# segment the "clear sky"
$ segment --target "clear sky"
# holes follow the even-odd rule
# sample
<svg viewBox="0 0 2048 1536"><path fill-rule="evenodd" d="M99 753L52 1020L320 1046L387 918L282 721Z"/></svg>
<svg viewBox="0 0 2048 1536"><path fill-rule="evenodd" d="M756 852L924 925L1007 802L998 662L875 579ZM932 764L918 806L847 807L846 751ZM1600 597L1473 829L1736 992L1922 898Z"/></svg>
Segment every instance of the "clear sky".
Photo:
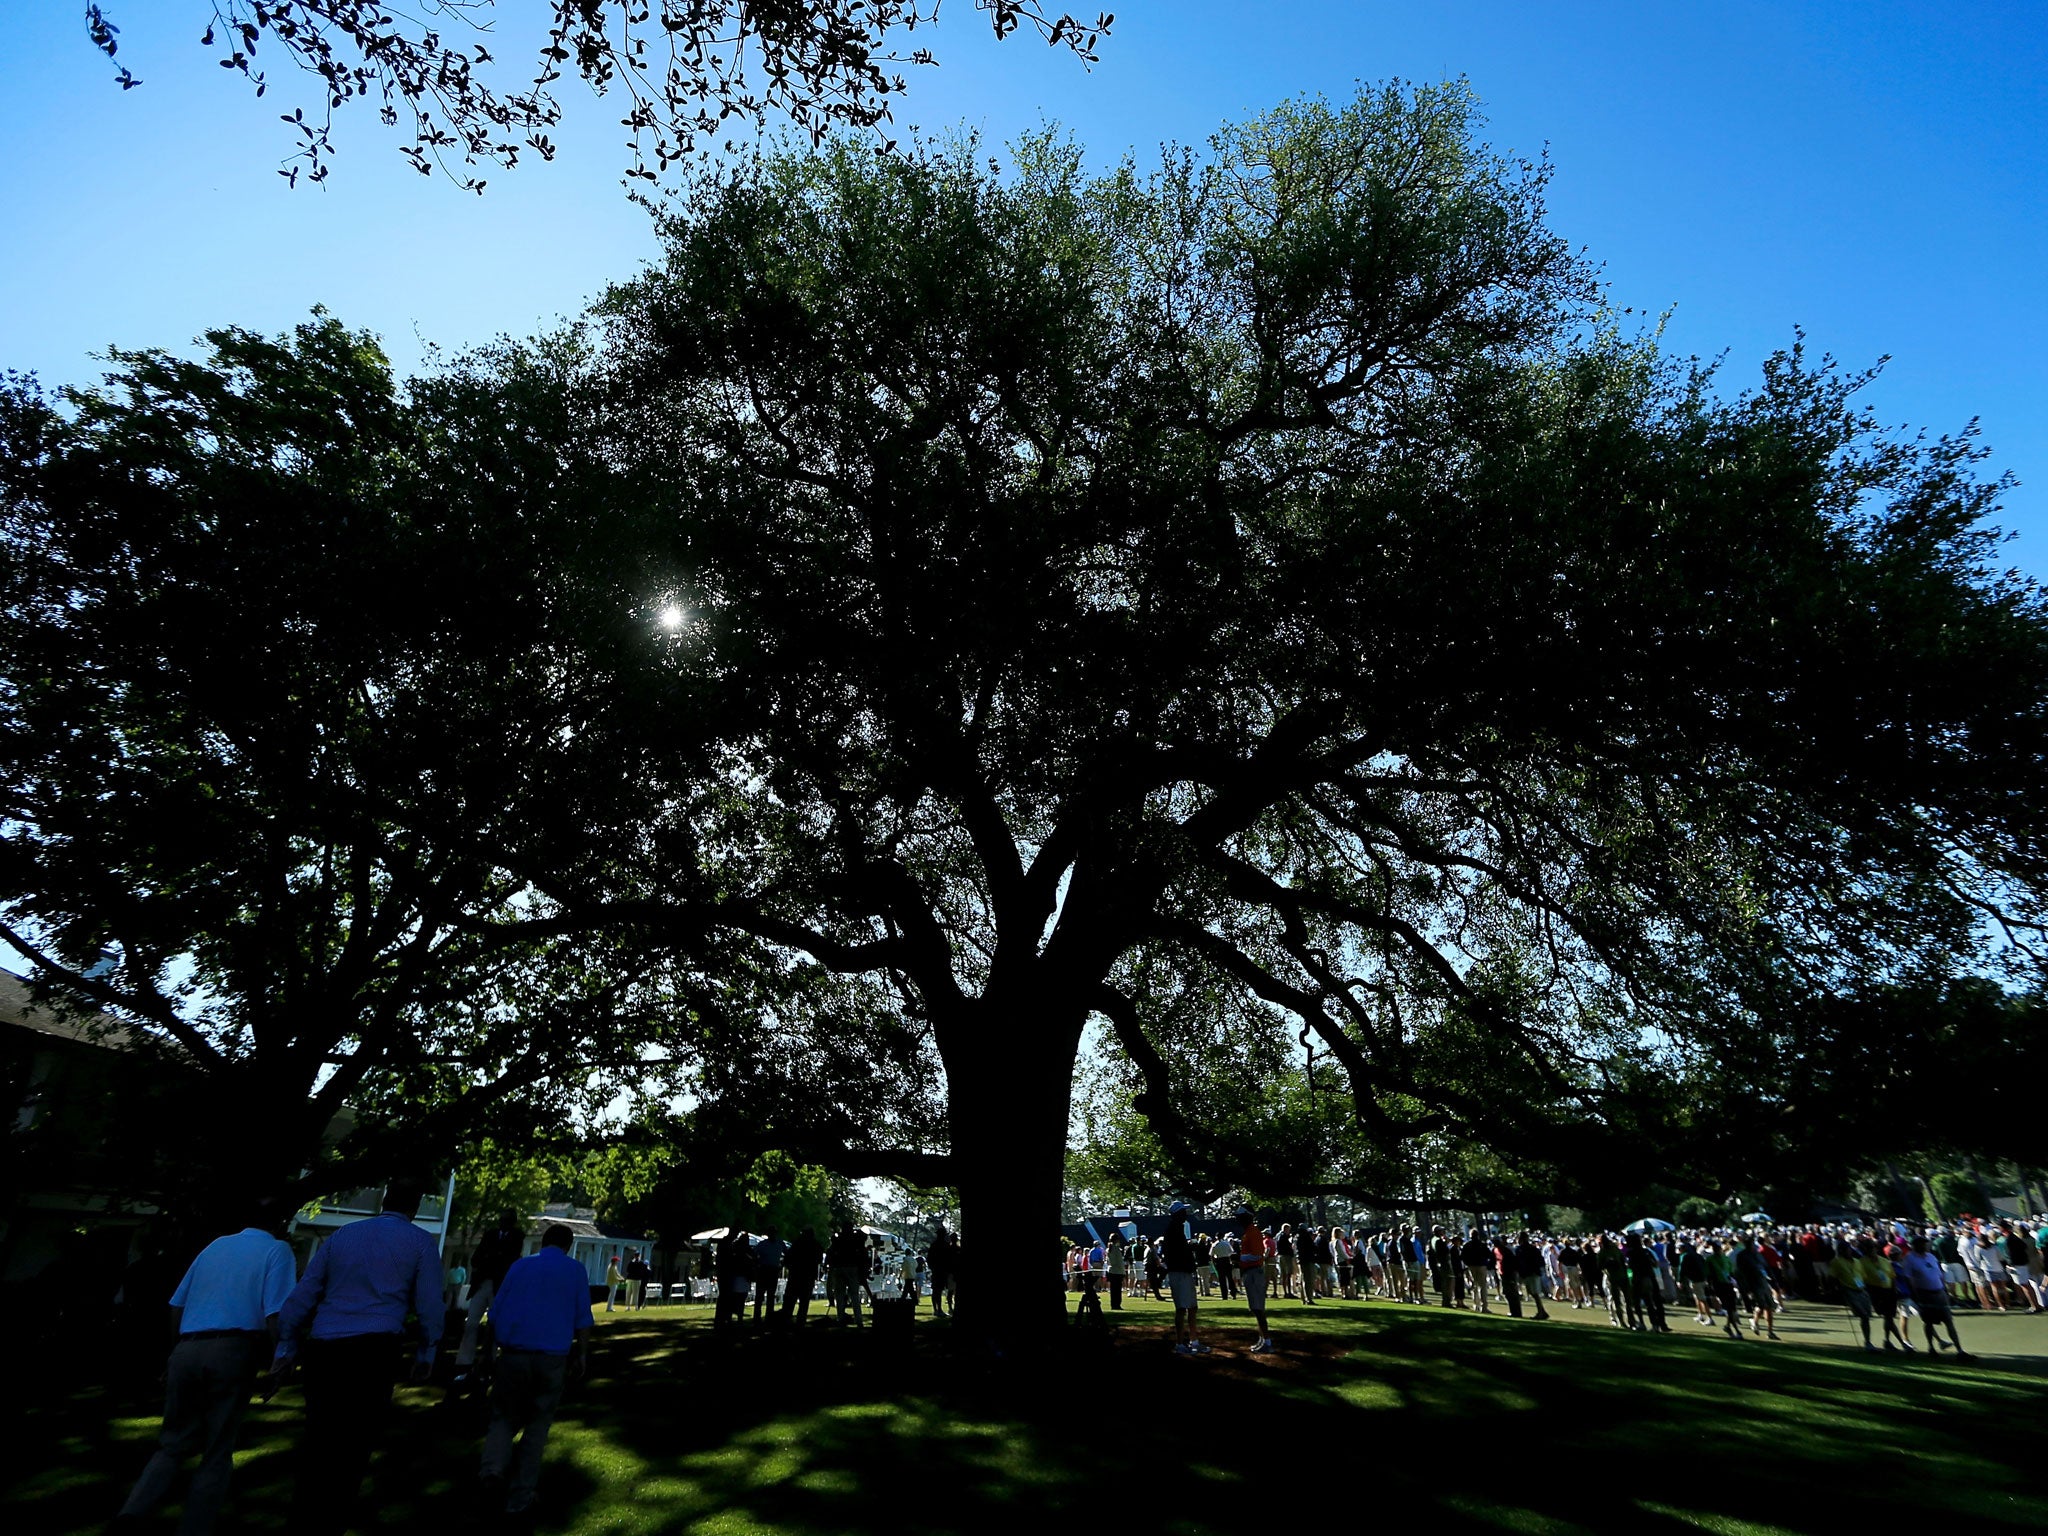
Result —
<svg viewBox="0 0 2048 1536"><path fill-rule="evenodd" d="M1607 5L1346 0L1128 0L1093 71L1025 36L997 45L967 0L950 0L929 42L942 65L915 72L901 120L934 129L967 121L998 142L1045 119L1063 123L1099 158L1205 137L1217 124L1305 91L1345 96L1359 79L1468 77L1486 104L1496 145L1554 157L1553 224L1604 262L1616 303L1674 313L1666 344L1684 353L1728 353L1727 380L1746 384L1760 359L1804 325L1812 345L1857 365L1894 358L1870 397L1885 419L1945 432L1979 416L1997 464L2025 481L2006 503L2015 563L2048 576L2048 14L2039 3ZM648 220L621 193L618 110L568 82L562 158L497 176L481 199L408 170L397 138L360 105L343 114L329 187L289 191L275 172L290 143L276 113L313 97L281 72L262 102L195 44L209 9L201 0L104 0L141 88L123 94L85 38L77 0L12 0L0 54L0 366L34 370L53 383L92 376L92 352L108 344L183 347L204 326L232 322L277 331L323 303L348 323L377 330L403 367L418 364L424 340L455 346L548 324L651 256ZM523 58L533 37L531 0L502 0L494 53Z"/></svg>

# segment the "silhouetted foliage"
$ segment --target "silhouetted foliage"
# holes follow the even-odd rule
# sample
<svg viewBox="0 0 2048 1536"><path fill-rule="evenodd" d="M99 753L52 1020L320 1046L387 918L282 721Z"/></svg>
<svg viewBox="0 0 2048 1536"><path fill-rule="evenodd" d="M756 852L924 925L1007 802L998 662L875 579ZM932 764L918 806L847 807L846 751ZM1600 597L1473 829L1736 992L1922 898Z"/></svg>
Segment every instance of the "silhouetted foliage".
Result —
<svg viewBox="0 0 2048 1536"><path fill-rule="evenodd" d="M525 153L551 160L561 108L554 91L572 70L600 97L623 97L631 158L627 176L650 182L734 118L760 126L772 115L788 119L817 142L835 128L879 130L907 86L900 67L936 63L928 49L908 47L909 35L936 22L943 0L548 0L531 81L513 90L494 85L494 0L426 0L410 8L380 0L214 0L201 43L220 50L220 66L244 76L262 98L274 82L259 64L259 50L318 80L320 98L311 116L302 105L280 115L299 142L282 174L295 184L302 169L317 183L329 175L334 112L354 101L373 103L386 126L410 125L413 141L401 151L423 175L441 170L472 191L484 190L478 167L514 168ZM1114 17L1106 13L1089 23L1028 0L974 0L1000 39L1025 28L1088 62ZM98 2L85 8L89 38L118 66L117 81L125 91L142 83L119 60L119 30Z"/></svg>

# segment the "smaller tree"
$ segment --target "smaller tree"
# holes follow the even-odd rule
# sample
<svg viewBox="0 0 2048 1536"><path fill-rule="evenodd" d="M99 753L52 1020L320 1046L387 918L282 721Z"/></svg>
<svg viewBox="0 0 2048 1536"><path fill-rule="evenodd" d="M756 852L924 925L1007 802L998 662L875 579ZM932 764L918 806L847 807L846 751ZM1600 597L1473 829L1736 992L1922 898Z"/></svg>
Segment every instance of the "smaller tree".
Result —
<svg viewBox="0 0 2048 1536"><path fill-rule="evenodd" d="M114 1019L128 1050L160 1059L178 1094L126 1098L123 1124L174 1153L125 1168L156 1202L189 1211L261 1193L311 1195L446 1161L455 1145L495 1135L501 1144L567 1123L580 1095L606 1097L605 1074L641 1072L647 1017L675 993L601 939L492 930L488 918L534 907L522 880L488 856L537 751L561 729L550 674L525 646L534 572L547 563L501 516L511 481L564 469L553 449L532 448L540 399L506 373L402 391L374 340L321 315L280 340L220 329L201 360L115 351L105 387L46 396L24 379L0 391L0 937L33 962L42 996Z"/></svg>
<svg viewBox="0 0 2048 1536"><path fill-rule="evenodd" d="M1983 1214L1989 1209L1989 1200L1980 1182L1974 1173L1962 1171L1937 1172L1928 1182L1932 1201L1941 1219L1947 1220L1963 1214Z"/></svg>

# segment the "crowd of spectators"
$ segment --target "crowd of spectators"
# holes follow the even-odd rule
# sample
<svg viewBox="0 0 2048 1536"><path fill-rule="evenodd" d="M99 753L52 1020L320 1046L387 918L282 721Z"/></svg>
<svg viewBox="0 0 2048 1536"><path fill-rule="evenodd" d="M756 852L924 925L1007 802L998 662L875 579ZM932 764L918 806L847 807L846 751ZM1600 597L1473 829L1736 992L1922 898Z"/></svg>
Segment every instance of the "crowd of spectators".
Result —
<svg viewBox="0 0 2048 1536"><path fill-rule="evenodd" d="M1269 1232L1244 1208L1212 1230L1200 1230L1187 1206L1175 1203L1166 1233L1146 1241L1121 1228L1064 1249L1061 1278L1082 1313L1099 1310L1104 1293L1115 1311L1133 1291L1175 1303L1177 1315L1192 1314L1203 1298L1237 1299L1259 1277L1261 1342L1271 1347L1262 1317L1265 1296L1306 1305L1369 1300L1460 1308L1548 1320L1550 1307L1604 1310L1615 1329L1671 1333L1674 1312L1735 1339L1778 1338L1777 1318L1794 1306L1844 1308L1865 1350L1915 1353L1910 1324L1920 1322L1927 1353L1969 1359L1954 1328L1956 1310L2048 1312L2048 1278L2043 1278L2048 1214L2033 1219L1785 1225L1682 1229L1647 1220L1630 1231L1580 1234L1415 1224L1368 1228L1284 1222ZM1189 1342L1189 1330L1177 1320L1175 1348Z"/></svg>

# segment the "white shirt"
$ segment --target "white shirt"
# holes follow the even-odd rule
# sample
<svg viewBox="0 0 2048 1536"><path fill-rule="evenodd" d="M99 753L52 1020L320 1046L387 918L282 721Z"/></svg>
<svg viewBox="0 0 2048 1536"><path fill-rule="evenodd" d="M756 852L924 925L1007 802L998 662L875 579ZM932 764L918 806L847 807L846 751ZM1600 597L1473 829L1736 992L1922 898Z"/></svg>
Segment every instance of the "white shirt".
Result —
<svg viewBox="0 0 2048 1536"><path fill-rule="evenodd" d="M212 1241L194 1261L170 1299L170 1305L184 1309L179 1326L183 1334L223 1331L263 1332L268 1318L279 1313L297 1280L292 1249L266 1231L252 1227Z"/></svg>

